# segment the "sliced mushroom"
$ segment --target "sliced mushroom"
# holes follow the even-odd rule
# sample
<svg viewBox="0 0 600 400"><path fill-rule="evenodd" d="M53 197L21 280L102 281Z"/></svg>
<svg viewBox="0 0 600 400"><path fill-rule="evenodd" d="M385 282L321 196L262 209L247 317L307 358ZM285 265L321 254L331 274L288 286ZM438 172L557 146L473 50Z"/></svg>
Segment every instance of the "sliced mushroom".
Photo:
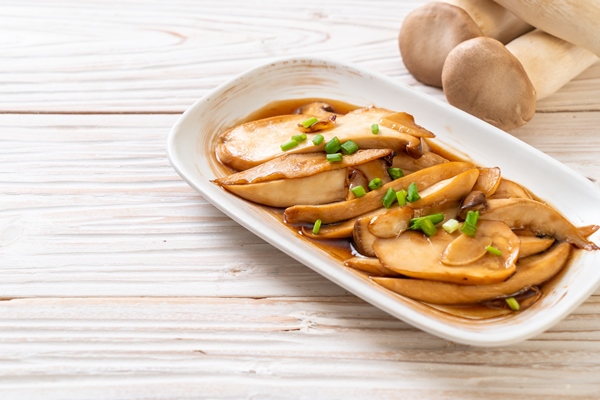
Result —
<svg viewBox="0 0 600 400"><path fill-rule="evenodd" d="M410 277L468 285L489 284L504 281L515 272L515 263L519 249L519 239L504 223L497 221L480 222L472 244L476 250L465 253L465 247L460 244L454 248L455 241L463 242L463 235L458 231L450 235L440 228L435 235L428 237L421 232L413 231L405 232L397 238L391 239L377 239L373 245L374 250L382 265L397 272ZM472 255L490 244L501 251L501 255L494 255L486 251L478 256ZM452 259L452 266L448 265Z"/></svg>
<svg viewBox="0 0 600 400"><path fill-rule="evenodd" d="M487 198L484 193L480 191L474 190L467 195L464 199L461 205L459 210L458 217L463 221L466 217L468 211L474 211L483 212L487 207Z"/></svg>
<svg viewBox="0 0 600 400"><path fill-rule="evenodd" d="M332 163L327 161L323 153L319 152L302 154L287 154L264 163L250 169L229 175L225 177L214 180L214 182L220 185L236 185L252 183L257 183L271 180L301 178L317 174L317 173L359 165L365 163L390 155L393 152L389 149L369 149L365 150L359 150L354 154L343 157L341 162Z"/></svg>
<svg viewBox="0 0 600 400"><path fill-rule="evenodd" d="M491 168L480 168L480 173L476 183L472 189L483 192L485 196L489 197L495 193L499 186L501 181L501 170L497 167Z"/></svg>
<svg viewBox="0 0 600 400"><path fill-rule="evenodd" d="M386 211L386 208L380 208L369 213L337 223L322 225L319 231L316 235L312 232L312 228L308 228L304 226L301 228L303 236L316 239L332 239L351 238L353 233L355 224L358 218L365 216L373 217Z"/></svg>
<svg viewBox="0 0 600 400"><path fill-rule="evenodd" d="M502 178L500 181L499 185L494 194L489 197L495 199L508 198L519 198L532 199L532 196L522 187L516 183L512 181Z"/></svg>
<svg viewBox="0 0 600 400"><path fill-rule="evenodd" d="M405 153L398 153L393 159L392 167L399 168L406 174L426 168L443 163L448 162L448 160L437 154L429 151L425 151L422 157L416 158L412 157Z"/></svg>
<svg viewBox="0 0 600 400"><path fill-rule="evenodd" d="M264 205L274 207L288 207L297 203L310 204L323 204L341 201L345 199L347 190L346 185L347 172L346 169L335 169L337 170L328 171L302 178L292 179L283 179L250 184L242 185L222 185L225 189L242 198Z"/></svg>
<svg viewBox="0 0 600 400"><path fill-rule="evenodd" d="M352 258L345 260L344 263L347 266L361 271L367 273L372 276L401 276L401 275L381 265L381 264L377 258L357 257L352 257Z"/></svg>
<svg viewBox="0 0 600 400"><path fill-rule="evenodd" d="M296 124L299 130L305 133L312 133L319 132L327 130L334 128L336 123L337 117L336 115L331 115L331 116L324 118L319 119L314 123L306 127L303 123Z"/></svg>
<svg viewBox="0 0 600 400"><path fill-rule="evenodd" d="M503 221L512 228L518 229L523 228L530 229L539 236L551 236L560 241L564 240L580 248L588 250L598 250L599 247L582 235L580 231L558 212L549 206L535 200L515 198L509 199L492 199L488 200L488 209L480 215L479 220L498 220Z"/></svg>
<svg viewBox="0 0 600 400"><path fill-rule="evenodd" d="M312 116L319 118L328 118L337 114L332 106L325 102L321 102L319 101L306 104L298 108L295 112L297 114Z"/></svg>
<svg viewBox="0 0 600 400"><path fill-rule="evenodd" d="M402 133L406 133L416 137L427 138L434 138L435 134L415 123L414 117L412 115L405 112L398 112L386 116L380 119L380 125L386 127L396 130Z"/></svg>
<svg viewBox="0 0 600 400"><path fill-rule="evenodd" d="M362 217L358 218L355 224L353 232L353 238L355 246L359 253L365 256L370 257L375 257L375 253L373 249L373 244L377 238L377 237L372 234L369 229L369 225L371 221L371 217Z"/></svg>
<svg viewBox="0 0 600 400"><path fill-rule="evenodd" d="M360 164L356 166L356 169L360 170L365 176L369 183L373 179L377 178L381 179L382 184L385 184L391 181L391 179L387 171L388 166L387 166L386 162L381 159L377 159L369 162ZM367 189L367 186L364 187Z"/></svg>
<svg viewBox="0 0 600 400"><path fill-rule="evenodd" d="M459 174L456 176L434 184L419 192L421 199L407 204L412 208L421 208L429 206L433 204L461 199L470 193L479 175L479 170L476 168L472 168Z"/></svg>
<svg viewBox="0 0 600 400"><path fill-rule="evenodd" d="M462 285L451 283L417 279L407 279L372 277L373 281L394 292L416 300L434 304L458 305L476 303L514 294L525 288L540 284L547 281L559 272L567 262L572 246L564 242L558 244L544 253L519 260L517 264L517 272L506 281L488 285Z"/></svg>
<svg viewBox="0 0 600 400"><path fill-rule="evenodd" d="M540 253L548 249L555 241L555 239L551 237L522 236L519 236L520 243L519 258L523 258Z"/></svg>
<svg viewBox="0 0 600 400"><path fill-rule="evenodd" d="M297 125L301 123L306 119L305 115L292 114L268 118L241 124L221 134L216 149L217 156L222 163L237 170L244 170L285 154L279 146L289 141L292 136L301 132ZM380 127L378 135L374 135L371 130L371 125L378 122L381 118L394 112L374 106L355 110L337 118L335 128L320 132L325 140L319 145L312 144L312 140L316 134L307 133L307 138L292 149L288 150L286 154L317 152L323 150L326 143L335 136L342 142L352 140L362 149L391 149L397 152L405 151L416 159L422 155L423 151L420 138L385 127Z"/></svg>
<svg viewBox="0 0 600 400"><path fill-rule="evenodd" d="M353 189L360 186L367 189L364 190L368 190L368 185L369 181L363 172L356 168L351 168L348 176L348 180L347 185L349 189L345 199L346 201L354 199L356 196L352 190Z"/></svg>
<svg viewBox="0 0 600 400"><path fill-rule="evenodd" d="M398 236L409 228L410 222L414 215L414 210L409 207L394 207L379 215L372 218L368 227L370 232L377 237L382 238L393 238Z"/></svg>
<svg viewBox="0 0 600 400"><path fill-rule="evenodd" d="M469 169L473 168L472 164L464 162L449 162L418 171L410 175L392 181L378 189L371 191L362 197L347 201L329 204L319 205L299 205L290 207L285 210L284 215L285 221L292 223L313 222L319 219L325 224L338 222L356 217L382 207L382 198L389 188L398 191L402 189L406 190L413 181L417 186L418 190L422 190L436 183L457 175Z"/></svg>

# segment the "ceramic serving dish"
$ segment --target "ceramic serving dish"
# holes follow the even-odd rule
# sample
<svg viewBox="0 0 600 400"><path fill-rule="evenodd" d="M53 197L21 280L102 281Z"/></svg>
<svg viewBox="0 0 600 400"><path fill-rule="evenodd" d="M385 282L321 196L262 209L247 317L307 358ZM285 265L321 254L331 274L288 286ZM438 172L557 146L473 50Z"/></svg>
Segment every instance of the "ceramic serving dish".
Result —
<svg viewBox="0 0 600 400"><path fill-rule="evenodd" d="M565 317L600 286L600 251L578 252L544 297L529 309L506 317L482 320L469 320L451 316L386 290L371 282L369 278L344 266L341 262L297 235L260 207L230 194L210 181L222 174L214 155L218 135L268 103L281 100L308 98L334 99L361 106L373 105L412 114L417 123L436 133L438 142L462 154L481 166L499 166L504 177L520 183L558 210L577 226L600 223L600 190L585 178L548 156L508 134L449 105L406 87L383 75L327 59L303 58L289 58L257 67L223 84L204 96L182 115L170 132L167 148L170 162L183 179L215 206L246 228L305 265L363 299L404 321L432 334L460 343L481 346L495 346L511 344L538 335ZM600 244L600 231L590 238Z"/></svg>

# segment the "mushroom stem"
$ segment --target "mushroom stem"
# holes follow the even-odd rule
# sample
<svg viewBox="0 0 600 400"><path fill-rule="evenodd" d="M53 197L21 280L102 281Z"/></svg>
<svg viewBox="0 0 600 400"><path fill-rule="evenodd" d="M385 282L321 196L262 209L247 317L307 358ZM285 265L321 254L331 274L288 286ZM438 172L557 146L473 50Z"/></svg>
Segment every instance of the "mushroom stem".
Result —
<svg viewBox="0 0 600 400"><path fill-rule="evenodd" d="M600 29L598 29L598 21L600 17L600 7L597 1L572 0L494 0L498 3L528 23L550 34L584 48L600 56Z"/></svg>
<svg viewBox="0 0 600 400"><path fill-rule="evenodd" d="M405 18L400 31L399 40L399 46L403 61L409 72L419 81L431 86L442 87L441 75L444 62L447 55L455 46L464 41L475 37L484 36L492 37L505 43L534 28L491 0L447 0L442 2L434 2L426 4L416 9Z"/></svg>
<svg viewBox="0 0 600 400"><path fill-rule="evenodd" d="M448 55L442 73L443 88L449 103L504 130L510 130L526 124L533 116L536 108L536 101L552 94L594 63L598 58L593 53L536 29L519 37L505 46L493 38L480 37L468 40L455 47Z"/></svg>

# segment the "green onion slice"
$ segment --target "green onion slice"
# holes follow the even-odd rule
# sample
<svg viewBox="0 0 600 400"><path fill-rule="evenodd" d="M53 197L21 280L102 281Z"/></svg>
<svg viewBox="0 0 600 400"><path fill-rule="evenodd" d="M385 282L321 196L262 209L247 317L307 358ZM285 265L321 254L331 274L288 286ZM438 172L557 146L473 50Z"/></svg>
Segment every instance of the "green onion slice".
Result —
<svg viewBox="0 0 600 400"><path fill-rule="evenodd" d="M375 178L369 182L368 186L370 190L375 190L381 187L382 186L382 182L380 178Z"/></svg>
<svg viewBox="0 0 600 400"><path fill-rule="evenodd" d="M280 147L282 151L286 151L298 146L298 142L297 141L292 139L292 140L289 141L281 145L280 146Z"/></svg>
<svg viewBox="0 0 600 400"><path fill-rule="evenodd" d="M497 256L501 256L502 255L502 251L498 249L497 248L490 245L491 246L486 246L486 250L490 253Z"/></svg>
<svg viewBox="0 0 600 400"><path fill-rule="evenodd" d="M414 182L409 185L407 193L407 201L409 202L413 202L417 201L421 198L419 194L418 193L417 187L415 182Z"/></svg>
<svg viewBox="0 0 600 400"><path fill-rule="evenodd" d="M397 179L404 176L404 175L403 171L399 168L394 168L390 167L392 168L388 168L387 171L392 180L396 180Z"/></svg>
<svg viewBox="0 0 600 400"><path fill-rule="evenodd" d="M405 206L407 202L406 200L407 194L407 192L406 191L402 189L397 192L396 193L397 200L399 205L401 206Z"/></svg>
<svg viewBox="0 0 600 400"><path fill-rule="evenodd" d="M479 216L479 212L477 211L468 211L467 214L465 221L462 226L460 231L470 236L474 236L477 228L476 224Z"/></svg>
<svg viewBox="0 0 600 400"><path fill-rule="evenodd" d="M341 149L344 154L349 155L354 153L359 150L359 148L357 144L353 141L349 140L340 145Z"/></svg>
<svg viewBox="0 0 600 400"><path fill-rule="evenodd" d="M318 122L318 118L314 117L308 118L310 119L305 120L301 123L303 127L308 128Z"/></svg>
<svg viewBox="0 0 600 400"><path fill-rule="evenodd" d="M520 309L520 305L517 300L513 297L508 297L510 298L506 298L505 300L509 307L514 311L519 311Z"/></svg>
<svg viewBox="0 0 600 400"><path fill-rule="evenodd" d="M312 231L312 233L316 235L319 231L322 223L321 219L317 219L314 224Z"/></svg>
<svg viewBox="0 0 600 400"><path fill-rule="evenodd" d="M302 134L292 136L292 139L298 142L301 142L307 139L307 135L304 133Z"/></svg>
<svg viewBox="0 0 600 400"><path fill-rule="evenodd" d="M320 145L324 140L324 136L320 134L316 134L313 138L312 141L314 145Z"/></svg>
<svg viewBox="0 0 600 400"><path fill-rule="evenodd" d="M435 213L437 214L432 214L420 217L414 218L412 218L409 222L409 228L415 230L421 229L421 225L426 221L430 221L433 225L437 224L443 221L444 217L444 214L440 213Z"/></svg>
<svg viewBox="0 0 600 400"><path fill-rule="evenodd" d="M393 203L396 199L396 193L393 188L389 188L385 195L383 196L382 201L383 204L385 208L390 208Z"/></svg>
<svg viewBox="0 0 600 400"><path fill-rule="evenodd" d="M341 162L343 157L341 153L337 153L333 154L327 154L326 156L326 160L329 162Z"/></svg>
<svg viewBox="0 0 600 400"><path fill-rule="evenodd" d="M456 231L460 226L460 224L457 220L452 218L453 219L450 219L443 224L442 227L447 233L452 233Z"/></svg>
<svg viewBox="0 0 600 400"><path fill-rule="evenodd" d="M437 229L431 219L426 218L419 223L419 228L429 237L433 236L437 231Z"/></svg>
<svg viewBox="0 0 600 400"><path fill-rule="evenodd" d="M371 129L372 133L374 134L378 134L379 132L379 125L377 124L372 124Z"/></svg>
<svg viewBox="0 0 600 400"><path fill-rule="evenodd" d="M336 137L338 136L334 136L333 138L326 143L324 148L326 153L328 154L332 154L336 153L341 149L341 145L340 140Z"/></svg>
<svg viewBox="0 0 600 400"><path fill-rule="evenodd" d="M359 185L360 186L353 187L351 190L357 198L360 197L364 196L366 193L365 188L364 190L363 186Z"/></svg>

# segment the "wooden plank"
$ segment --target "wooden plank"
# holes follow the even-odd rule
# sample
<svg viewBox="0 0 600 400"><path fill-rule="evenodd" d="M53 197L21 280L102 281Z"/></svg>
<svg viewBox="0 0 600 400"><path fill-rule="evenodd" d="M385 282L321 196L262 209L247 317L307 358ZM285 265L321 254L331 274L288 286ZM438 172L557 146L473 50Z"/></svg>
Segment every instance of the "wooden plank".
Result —
<svg viewBox="0 0 600 400"><path fill-rule="evenodd" d="M182 112L203 95L226 80L248 69L277 58L299 55L330 57L343 62L351 62L391 76L422 91L443 99L442 91L419 84L406 70L398 53L397 38L402 21L409 12L427 1L383 1L364 2L301 0L287 1L285 8L276 0L249 3L243 0L162 2L99 0L82 2L74 0L40 2L33 0L3 2L0 25L0 112ZM540 104L541 110L600 110L600 66L596 65L554 96Z"/></svg>
<svg viewBox="0 0 600 400"><path fill-rule="evenodd" d="M520 396L537 399L550 398L591 398L600 394L600 296L595 296L573 314L548 332L524 343L504 348L474 348L449 342L419 331L353 297L302 299L145 298L27 299L0 302L0 370L2 394L15 398L21 395L31 398L177 398L204 393L214 394L218 398L261 396L286 398L355 396L359 398L396 398L400 390L400 398L497 398Z"/></svg>

